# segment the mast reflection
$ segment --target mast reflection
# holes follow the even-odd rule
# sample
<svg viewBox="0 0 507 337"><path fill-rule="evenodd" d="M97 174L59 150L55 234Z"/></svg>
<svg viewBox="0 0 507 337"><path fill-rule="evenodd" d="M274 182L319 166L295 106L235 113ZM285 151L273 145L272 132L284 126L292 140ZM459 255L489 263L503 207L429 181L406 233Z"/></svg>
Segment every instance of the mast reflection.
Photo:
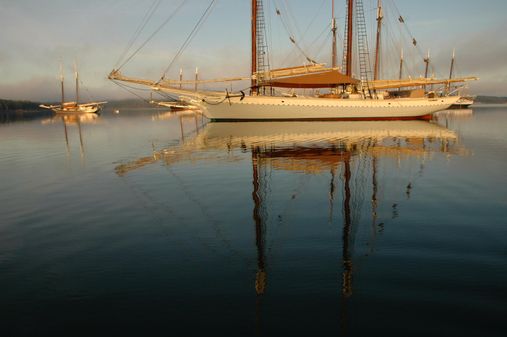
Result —
<svg viewBox="0 0 507 337"><path fill-rule="evenodd" d="M255 288L257 295L263 295L265 291L267 282L267 277L265 269L265 225L264 218L262 214L262 202L259 187L260 187L259 178L259 168L258 160L260 156L260 149L257 147L252 149L252 165L253 181L252 179L253 187L252 198L254 202L253 214L253 218L255 225L255 240L257 251L257 271L255 281Z"/></svg>
<svg viewBox="0 0 507 337"><path fill-rule="evenodd" d="M207 125L192 139L187 139L178 146L153 152L152 155L119 165L114 170L120 176L162 160L167 166L181 161L218 160L229 160L233 162L245 157L245 152L251 152L247 158L251 161L252 183L252 218L255 229L255 242L257 266L253 287L257 296L257 305L268 290L269 263L266 253L266 239L269 222L266 194L270 192L262 170L272 170L307 175L321 175L330 173L328 197L329 213L328 220L331 224L337 191L342 193L341 211L342 215L341 230L341 279L337 289L343 304L341 312L344 327L346 320L346 303L353 294L354 252L354 234L357 230L361 208L357 200L357 194L368 195L371 220L371 242L375 241L377 231L381 232L384 225L378 218L380 176L378 172L379 162L385 158L399 161L403 158L414 157L426 160L431 153L445 153L449 155L462 155L467 151L459 145L456 133L439 125L421 121L400 122L323 122L307 123L289 122L267 123L212 123ZM371 189L357 189L357 181L365 178L365 172L370 172ZM413 192L414 186L409 182L402 186L408 197ZM359 165L369 166L369 170L358 170ZM398 212L396 203L392 212ZM369 253L373 253L372 243Z"/></svg>
<svg viewBox="0 0 507 337"><path fill-rule="evenodd" d="M84 144L82 132L82 124L86 124L95 123L98 115L94 113L68 113L70 114L61 113L54 116L50 118L42 120L41 124L52 124L57 123L61 121L63 125L65 142L66 146L67 152L70 153L69 127L70 126L76 125L78 129L78 133L80 148L81 155L84 155Z"/></svg>

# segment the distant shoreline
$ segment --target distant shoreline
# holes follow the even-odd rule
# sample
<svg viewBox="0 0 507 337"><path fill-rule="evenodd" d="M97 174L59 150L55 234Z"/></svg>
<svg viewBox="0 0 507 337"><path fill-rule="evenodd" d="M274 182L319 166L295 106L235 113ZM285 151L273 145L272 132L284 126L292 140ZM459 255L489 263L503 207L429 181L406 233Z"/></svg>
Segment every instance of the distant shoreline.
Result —
<svg viewBox="0 0 507 337"><path fill-rule="evenodd" d="M59 102L38 102L19 100L14 100L0 99L0 123L4 123L19 120L26 120L44 117L48 117L53 115L52 111L48 109L44 109L39 107L40 104L45 104L49 105L54 104L59 104ZM138 99L125 99L123 100L109 101L104 108L108 109L161 109L160 107Z"/></svg>

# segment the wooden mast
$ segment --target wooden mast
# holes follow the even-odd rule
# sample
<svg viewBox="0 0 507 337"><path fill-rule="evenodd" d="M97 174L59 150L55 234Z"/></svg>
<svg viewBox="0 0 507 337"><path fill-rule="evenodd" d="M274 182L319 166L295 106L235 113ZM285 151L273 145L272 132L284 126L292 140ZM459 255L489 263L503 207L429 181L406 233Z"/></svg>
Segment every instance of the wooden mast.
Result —
<svg viewBox="0 0 507 337"><path fill-rule="evenodd" d="M65 100L64 95L64 81L63 66L64 65L60 64L60 72L61 90L61 106L63 110Z"/></svg>
<svg viewBox="0 0 507 337"><path fill-rule="evenodd" d="M336 68L337 66L337 30L335 14L335 2L336 1L332 0L332 21L331 25L332 29L332 68Z"/></svg>
<svg viewBox="0 0 507 337"><path fill-rule="evenodd" d="M454 71L455 57L455 49L453 49L452 59L451 61L450 72L449 79L452 79Z"/></svg>
<svg viewBox="0 0 507 337"><path fill-rule="evenodd" d="M79 81L78 74L77 65L75 62L74 66L75 76L75 81L76 99L76 107L79 103Z"/></svg>
<svg viewBox="0 0 507 337"><path fill-rule="evenodd" d="M454 74L455 56L455 49L453 49L453 51L451 63L450 69L449 80L451 80L452 79ZM449 83L446 88L446 91L449 92L450 90L450 83Z"/></svg>
<svg viewBox="0 0 507 337"><path fill-rule="evenodd" d="M347 16L347 40L346 63L346 75L351 77L352 75L352 67L353 35L353 18L354 4L354 0L347 0L348 7Z"/></svg>
<svg viewBox="0 0 507 337"><path fill-rule="evenodd" d="M429 73L430 57L430 50L428 50L427 55L427 56L428 57L424 58L425 66L425 76L423 77L428 78Z"/></svg>
<svg viewBox="0 0 507 337"><path fill-rule="evenodd" d="M403 71L404 55L403 48L401 49L400 60L399 75L399 79L401 80L403 75Z"/></svg>
<svg viewBox="0 0 507 337"><path fill-rule="evenodd" d="M427 57L424 58L425 66L425 73L424 78L428 78L429 73L430 57L430 51L428 48ZM425 84L424 89L426 91L427 86Z"/></svg>
<svg viewBox="0 0 507 337"><path fill-rule="evenodd" d="M195 78L194 91L198 92L198 86L199 74L199 70L197 66L195 69Z"/></svg>
<svg viewBox="0 0 507 337"><path fill-rule="evenodd" d="M251 7L251 74L253 77L257 71L257 0L252 0ZM256 95L258 91L257 86L257 81L252 78L251 83L251 95Z"/></svg>
<svg viewBox="0 0 507 337"><path fill-rule="evenodd" d="M379 78L380 66L380 57L381 37L381 33L383 17L382 2L381 0L378 0L377 19L377 24L376 45L375 59L374 72L374 80L378 80Z"/></svg>

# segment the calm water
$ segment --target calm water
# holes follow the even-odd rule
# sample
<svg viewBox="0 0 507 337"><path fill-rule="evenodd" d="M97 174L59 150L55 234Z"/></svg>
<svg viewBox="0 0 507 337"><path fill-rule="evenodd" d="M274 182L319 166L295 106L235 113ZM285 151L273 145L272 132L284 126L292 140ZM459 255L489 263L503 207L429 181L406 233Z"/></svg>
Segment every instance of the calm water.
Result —
<svg viewBox="0 0 507 337"><path fill-rule="evenodd" d="M222 123L205 125L200 117L172 115L155 111L125 110L117 115L107 111L97 119L67 120L49 118L0 124L0 335L137 336L365 336L370 333L385 336L506 336L507 304L507 107L480 107L473 110L440 114L436 122L312 123Z"/></svg>

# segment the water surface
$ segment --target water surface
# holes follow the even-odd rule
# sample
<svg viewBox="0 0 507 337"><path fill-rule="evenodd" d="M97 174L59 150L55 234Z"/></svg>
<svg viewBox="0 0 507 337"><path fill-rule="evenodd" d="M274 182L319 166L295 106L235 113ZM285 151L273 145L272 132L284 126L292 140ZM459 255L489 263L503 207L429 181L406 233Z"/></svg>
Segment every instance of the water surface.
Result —
<svg viewBox="0 0 507 337"><path fill-rule="evenodd" d="M192 114L177 115L156 110L124 110L117 114L107 111L98 118L48 118L0 124L0 307L2 336L43 335L102 336L116 335L361 336L372 333L397 336L505 336L507 295L507 107L479 107L469 111L443 112L432 122L209 123Z"/></svg>

